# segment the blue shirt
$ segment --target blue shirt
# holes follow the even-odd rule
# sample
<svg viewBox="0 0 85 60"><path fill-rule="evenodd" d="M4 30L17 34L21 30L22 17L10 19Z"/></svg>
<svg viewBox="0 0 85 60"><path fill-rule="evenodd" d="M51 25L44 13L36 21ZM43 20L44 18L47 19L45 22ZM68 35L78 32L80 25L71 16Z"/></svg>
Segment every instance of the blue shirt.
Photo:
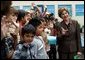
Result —
<svg viewBox="0 0 85 60"><path fill-rule="evenodd" d="M26 46L25 47L24 43L20 44L18 44L14 53L12 59L48 59L48 57L43 44L41 40L38 38L36 37L38 36L35 36L31 44Z"/></svg>

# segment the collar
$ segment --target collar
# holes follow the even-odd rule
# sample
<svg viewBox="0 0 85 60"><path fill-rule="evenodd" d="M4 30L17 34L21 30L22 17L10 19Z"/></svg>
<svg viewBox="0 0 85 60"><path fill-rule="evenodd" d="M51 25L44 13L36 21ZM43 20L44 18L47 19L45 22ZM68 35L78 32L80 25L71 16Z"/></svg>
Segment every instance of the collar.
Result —
<svg viewBox="0 0 85 60"><path fill-rule="evenodd" d="M72 19L70 18L69 20L69 24L72 24ZM61 21L65 24L67 24L63 21Z"/></svg>
<svg viewBox="0 0 85 60"><path fill-rule="evenodd" d="M29 44L27 43L23 43L23 46L28 47L32 47L35 46L31 43Z"/></svg>
<svg viewBox="0 0 85 60"><path fill-rule="evenodd" d="M72 24L72 19L71 20L70 18L69 23Z"/></svg>

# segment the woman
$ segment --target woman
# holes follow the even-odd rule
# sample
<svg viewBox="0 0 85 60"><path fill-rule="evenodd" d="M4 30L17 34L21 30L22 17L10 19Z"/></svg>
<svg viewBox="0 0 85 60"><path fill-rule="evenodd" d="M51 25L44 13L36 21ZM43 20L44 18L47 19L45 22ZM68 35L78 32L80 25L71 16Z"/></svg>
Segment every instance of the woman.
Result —
<svg viewBox="0 0 85 60"><path fill-rule="evenodd" d="M58 34L58 46L59 58L62 59L71 59L75 56L73 55L80 54L81 54L80 49L81 51L81 47L80 44L81 46L80 42L81 44L80 37L80 27L77 21L74 20L70 18L70 16L68 10L64 8L60 8L58 11L58 13L59 17L63 19L63 20L60 24L60 28L61 26L60 30L60 34Z"/></svg>
<svg viewBox="0 0 85 60"><path fill-rule="evenodd" d="M1 55L2 59L10 59L16 46L17 42L17 33L15 31L17 30L17 26L15 24L14 26L13 20L14 20L18 19L16 18L17 16L17 11L15 9L11 8L10 9L9 15L4 16L2 17L3 19L1 23L1 31L3 34L1 42Z"/></svg>

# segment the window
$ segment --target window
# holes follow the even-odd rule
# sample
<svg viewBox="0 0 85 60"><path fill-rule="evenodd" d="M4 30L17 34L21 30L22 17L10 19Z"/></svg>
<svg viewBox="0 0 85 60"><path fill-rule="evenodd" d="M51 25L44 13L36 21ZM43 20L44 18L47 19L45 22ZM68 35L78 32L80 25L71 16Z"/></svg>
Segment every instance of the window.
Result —
<svg viewBox="0 0 85 60"><path fill-rule="evenodd" d="M21 9L20 8L20 6L12 6L17 10Z"/></svg>
<svg viewBox="0 0 85 60"><path fill-rule="evenodd" d="M55 6L53 5L47 5L47 10L49 13L53 13L55 16Z"/></svg>
<svg viewBox="0 0 85 60"><path fill-rule="evenodd" d="M77 4L76 7L76 16L84 16L84 4Z"/></svg>
<svg viewBox="0 0 85 60"><path fill-rule="evenodd" d="M72 6L70 5L58 5L58 8L64 8L68 9L70 16L72 16Z"/></svg>
<svg viewBox="0 0 85 60"><path fill-rule="evenodd" d="M23 10L28 11L31 9L31 6L23 6Z"/></svg>

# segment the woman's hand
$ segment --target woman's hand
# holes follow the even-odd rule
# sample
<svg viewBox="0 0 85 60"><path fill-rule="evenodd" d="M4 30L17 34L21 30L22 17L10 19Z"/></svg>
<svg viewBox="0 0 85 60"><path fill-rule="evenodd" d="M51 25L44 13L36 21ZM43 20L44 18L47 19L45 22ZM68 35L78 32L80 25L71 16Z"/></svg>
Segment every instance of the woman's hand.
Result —
<svg viewBox="0 0 85 60"><path fill-rule="evenodd" d="M77 52L78 56L79 55L83 54L81 52Z"/></svg>
<svg viewBox="0 0 85 60"><path fill-rule="evenodd" d="M65 30L65 29L61 27L62 31L62 34L65 35L68 30Z"/></svg>

